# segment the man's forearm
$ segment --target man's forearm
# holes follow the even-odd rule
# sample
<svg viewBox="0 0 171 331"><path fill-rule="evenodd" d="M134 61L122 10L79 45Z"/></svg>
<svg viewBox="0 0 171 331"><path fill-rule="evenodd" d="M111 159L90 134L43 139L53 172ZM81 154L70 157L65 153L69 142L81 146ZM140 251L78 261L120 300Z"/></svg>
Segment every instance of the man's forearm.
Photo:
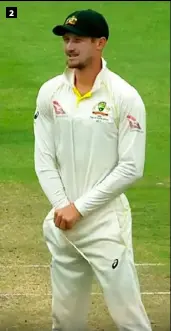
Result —
<svg viewBox="0 0 171 331"><path fill-rule="evenodd" d="M46 170L44 169L37 169L36 167L36 173L38 177L39 181L40 184L45 194L52 205L52 206L56 208L60 208L64 207L70 203L66 195L62 182L61 178L57 169Z"/></svg>
<svg viewBox="0 0 171 331"><path fill-rule="evenodd" d="M85 216L109 202L110 200L115 198L121 194L135 181L142 176L142 173L138 173L133 165L129 164L127 165L120 165L113 170L103 181L96 186L89 192L83 196L78 199L74 202L75 206L82 216Z"/></svg>

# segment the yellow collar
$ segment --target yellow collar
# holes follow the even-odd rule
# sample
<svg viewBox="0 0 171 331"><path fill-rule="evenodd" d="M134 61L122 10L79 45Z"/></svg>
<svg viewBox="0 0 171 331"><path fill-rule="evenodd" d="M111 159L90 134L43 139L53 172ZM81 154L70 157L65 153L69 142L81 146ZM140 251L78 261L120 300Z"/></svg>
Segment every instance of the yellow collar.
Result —
<svg viewBox="0 0 171 331"><path fill-rule="evenodd" d="M90 91L83 95L80 94L80 93L74 85L73 90L73 91L77 98L77 104L82 100L88 98L90 98L92 96L92 92Z"/></svg>
<svg viewBox="0 0 171 331"><path fill-rule="evenodd" d="M93 87L92 90L83 95L80 94L80 93L74 85L74 70L67 67L64 72L63 75L66 82L69 83L72 87L72 89L77 98L77 105L78 105L80 101L91 97L93 92L101 87L101 85L105 79L104 73L107 65L106 61L102 58L102 68L98 75L97 76Z"/></svg>

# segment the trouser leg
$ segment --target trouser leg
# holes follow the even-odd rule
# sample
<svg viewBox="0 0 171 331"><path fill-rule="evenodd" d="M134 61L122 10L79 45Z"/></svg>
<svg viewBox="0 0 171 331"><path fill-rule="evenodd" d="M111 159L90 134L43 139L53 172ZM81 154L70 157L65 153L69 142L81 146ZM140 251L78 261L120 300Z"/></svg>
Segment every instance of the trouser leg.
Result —
<svg viewBox="0 0 171 331"><path fill-rule="evenodd" d="M56 228L53 222L52 215L50 212L44 223L44 235L47 245L52 256L51 271L52 297L52 317L53 323L52 330L67 331L87 331L87 318L91 294L92 274L92 270L89 264L71 245L62 234L61 230Z"/></svg>
<svg viewBox="0 0 171 331"><path fill-rule="evenodd" d="M86 244L81 249L90 262L94 272L101 286L110 315L120 331L151 331L151 326L142 301L141 299L140 290L136 269L134 263L132 247L125 244L118 225L117 224L117 219L113 219L113 221L107 222L103 227L103 231L97 228L93 236L94 240Z"/></svg>
<svg viewBox="0 0 171 331"><path fill-rule="evenodd" d="M106 270L107 275L99 273L98 269L96 270L96 274L101 284L104 293L104 297L109 311L111 316L118 327L120 331L150 331L151 327L143 304L141 298L139 287L137 284L137 279L136 270L133 263L127 255L127 248L121 253L123 254L118 254L118 266L113 270Z"/></svg>

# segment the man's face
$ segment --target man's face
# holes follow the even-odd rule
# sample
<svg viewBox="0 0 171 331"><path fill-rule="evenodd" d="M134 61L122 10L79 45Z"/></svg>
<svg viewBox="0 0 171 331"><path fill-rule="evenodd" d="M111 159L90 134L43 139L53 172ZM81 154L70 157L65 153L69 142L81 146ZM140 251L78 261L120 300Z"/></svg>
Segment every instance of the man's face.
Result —
<svg viewBox="0 0 171 331"><path fill-rule="evenodd" d="M64 50L67 57L67 66L70 68L76 68L81 70L89 65L94 57L97 56L98 44L98 40L87 37L81 37L70 33L66 33L63 37L64 43Z"/></svg>

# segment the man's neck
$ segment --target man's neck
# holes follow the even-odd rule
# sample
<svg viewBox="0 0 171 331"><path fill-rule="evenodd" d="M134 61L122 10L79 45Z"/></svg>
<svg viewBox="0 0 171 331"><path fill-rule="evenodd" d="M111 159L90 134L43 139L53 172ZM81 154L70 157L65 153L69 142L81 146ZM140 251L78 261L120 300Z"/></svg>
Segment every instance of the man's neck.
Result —
<svg viewBox="0 0 171 331"><path fill-rule="evenodd" d="M91 90L94 84L96 78L102 68L102 63L101 58L98 62L97 60L96 63L92 63L92 66L87 67L81 70L77 69L75 69L75 86L80 93L81 95L85 94Z"/></svg>

